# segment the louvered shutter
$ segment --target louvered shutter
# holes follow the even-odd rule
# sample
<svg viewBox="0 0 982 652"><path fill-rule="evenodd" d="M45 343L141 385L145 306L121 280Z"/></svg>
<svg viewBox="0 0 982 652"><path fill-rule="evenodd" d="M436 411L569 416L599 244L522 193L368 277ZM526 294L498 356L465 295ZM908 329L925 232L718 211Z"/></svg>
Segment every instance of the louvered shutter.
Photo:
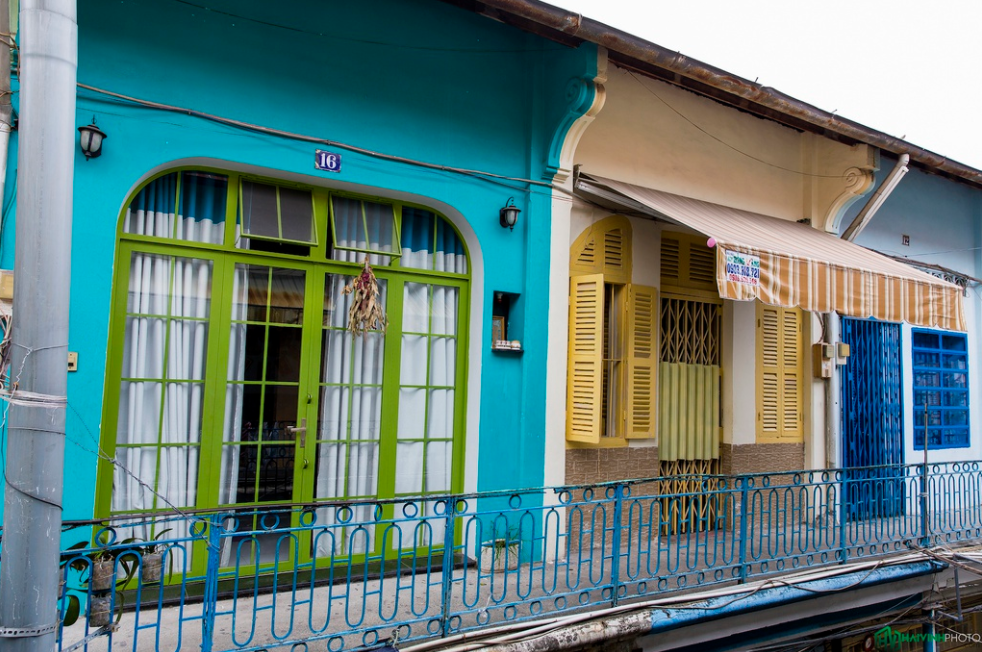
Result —
<svg viewBox="0 0 982 652"><path fill-rule="evenodd" d="M570 277L570 298L568 378L567 385L567 441L598 444L600 439L602 388L602 372L604 275L599 274Z"/></svg>
<svg viewBox="0 0 982 652"><path fill-rule="evenodd" d="M801 310L760 305L758 312L757 347L758 373L758 438L765 440L802 441L803 378L801 352Z"/></svg>
<svg viewBox="0 0 982 652"><path fill-rule="evenodd" d="M656 412L656 373L658 361L657 349L658 307L658 297L656 288L635 285L628 285L629 310L627 350L628 354L627 423L625 437L630 438L653 438L655 434Z"/></svg>
<svg viewBox="0 0 982 652"><path fill-rule="evenodd" d="M629 229L629 225L624 219L622 224L616 225L603 232L603 271L606 282L616 282L629 283L631 274L631 259Z"/></svg>
<svg viewBox="0 0 982 652"><path fill-rule="evenodd" d="M663 232L661 238L661 281L663 288L680 288L711 292L716 292L716 251L707 247L705 238L679 233Z"/></svg>
<svg viewBox="0 0 982 652"><path fill-rule="evenodd" d="M598 251L596 235L590 232L581 236L582 242L578 241L579 247L574 246L570 263L570 268L571 274L584 274L602 271L602 267L598 263L598 258L600 254Z"/></svg>

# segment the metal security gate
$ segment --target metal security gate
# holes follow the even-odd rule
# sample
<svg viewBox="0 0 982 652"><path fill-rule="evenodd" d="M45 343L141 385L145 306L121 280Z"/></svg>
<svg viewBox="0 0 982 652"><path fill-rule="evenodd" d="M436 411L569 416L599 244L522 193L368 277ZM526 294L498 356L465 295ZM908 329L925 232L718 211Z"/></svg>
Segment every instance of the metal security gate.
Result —
<svg viewBox="0 0 982 652"><path fill-rule="evenodd" d="M851 519L866 519L898 515L904 510L904 485L897 469L903 462L901 366L901 337L899 324L848 318L843 318L841 323L842 341L849 345L851 354L847 364L842 367L841 399L842 409L842 446L845 475L844 517ZM852 470L856 467L885 467L876 469Z"/></svg>

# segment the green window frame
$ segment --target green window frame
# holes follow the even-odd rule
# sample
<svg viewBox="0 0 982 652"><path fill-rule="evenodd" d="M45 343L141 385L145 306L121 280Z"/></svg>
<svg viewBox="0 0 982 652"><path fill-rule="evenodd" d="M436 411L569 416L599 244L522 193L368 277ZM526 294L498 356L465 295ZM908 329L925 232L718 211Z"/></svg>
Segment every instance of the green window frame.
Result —
<svg viewBox="0 0 982 652"><path fill-rule="evenodd" d="M131 380L122 370L130 290L131 261L137 256L183 257L210 261L213 270L206 293L210 301L209 313L200 320L206 324L208 339L204 367L202 401L206 408L201 418L201 435L196 445L198 463L194 504L178 506L194 510L219 507L222 454L230 332L234 322L232 304L236 264L302 269L306 272L304 307L302 377L311 389L309 415L320 415L320 380L317 367L322 363L322 341L325 280L331 275L356 276L363 263L338 261L331 258L333 232L329 216L332 191L324 188L282 185L311 191L315 239L300 249L242 249L236 241L242 179L253 181L257 178L223 170L197 167L166 170L146 180L127 200L117 226L117 253L107 351L107 367L103 409L102 447L107 456L99 461L96 490L96 518L118 513L112 511L114 465L110 462L126 444L117 445L122 381ZM458 298L456 319L452 432L452 467L450 492L463 492L466 410L470 272L459 273L401 266L394 252L383 252L392 256L388 264L375 265L376 276L387 284L389 329L385 337L381 427L385 433L380 443L376 498L395 498L402 340L405 307L403 293L407 284L415 283L455 289ZM208 174L227 179L224 221L216 219L214 228L224 231L207 241L177 239L172 228L166 236L134 232L123 227L134 199L157 179L177 173L181 179L185 172ZM293 502L314 501L315 485L308 476L297 475ZM430 212L464 242L448 219L423 206L392 201L400 216L403 205ZM306 449L298 448L299 454L316 455L317 436L307 438ZM155 504L149 511L170 513L170 506ZM203 555L192 555L192 570L203 561ZM261 179L264 184L279 184L275 179ZM427 333L430 339L446 336ZM178 189L173 202L181 202Z"/></svg>

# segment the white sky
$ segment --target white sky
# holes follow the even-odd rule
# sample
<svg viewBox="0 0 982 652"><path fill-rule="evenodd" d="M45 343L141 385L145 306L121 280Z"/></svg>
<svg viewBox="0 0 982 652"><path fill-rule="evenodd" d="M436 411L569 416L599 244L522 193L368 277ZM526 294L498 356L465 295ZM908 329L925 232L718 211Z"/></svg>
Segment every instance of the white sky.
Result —
<svg viewBox="0 0 982 652"><path fill-rule="evenodd" d="M982 169L982 8L982 0L826 0L819 2L791 0L549 0L553 4L623 30L664 47L780 91L798 99L968 165Z"/></svg>

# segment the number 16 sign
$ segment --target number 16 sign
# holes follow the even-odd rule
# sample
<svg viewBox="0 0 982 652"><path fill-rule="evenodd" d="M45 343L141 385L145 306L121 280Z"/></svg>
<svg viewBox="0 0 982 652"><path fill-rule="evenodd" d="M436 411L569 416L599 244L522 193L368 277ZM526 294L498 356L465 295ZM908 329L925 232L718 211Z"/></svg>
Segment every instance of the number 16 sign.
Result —
<svg viewBox="0 0 982 652"><path fill-rule="evenodd" d="M315 165L316 169L332 172L341 172L341 155L339 154L318 149L315 152Z"/></svg>

